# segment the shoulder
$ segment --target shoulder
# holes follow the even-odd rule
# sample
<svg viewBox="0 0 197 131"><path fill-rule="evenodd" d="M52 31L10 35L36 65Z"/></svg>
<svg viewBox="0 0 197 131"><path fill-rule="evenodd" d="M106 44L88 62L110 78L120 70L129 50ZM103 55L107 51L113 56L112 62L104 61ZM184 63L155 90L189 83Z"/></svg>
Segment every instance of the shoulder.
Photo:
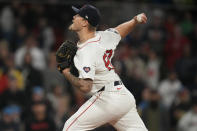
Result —
<svg viewBox="0 0 197 131"><path fill-rule="evenodd" d="M119 32L114 28L110 28L104 31L106 32L110 32L111 33L118 34L119 36Z"/></svg>
<svg viewBox="0 0 197 131"><path fill-rule="evenodd" d="M98 31L98 34L102 35L101 36L101 45L106 48L110 48L115 49L121 39L121 37L119 33L116 29L112 28L110 28L104 31Z"/></svg>
<svg viewBox="0 0 197 131"><path fill-rule="evenodd" d="M104 30L106 31L98 31L96 32L102 35L108 35L106 34L111 35L120 35L118 31L114 28L110 28L108 29Z"/></svg>

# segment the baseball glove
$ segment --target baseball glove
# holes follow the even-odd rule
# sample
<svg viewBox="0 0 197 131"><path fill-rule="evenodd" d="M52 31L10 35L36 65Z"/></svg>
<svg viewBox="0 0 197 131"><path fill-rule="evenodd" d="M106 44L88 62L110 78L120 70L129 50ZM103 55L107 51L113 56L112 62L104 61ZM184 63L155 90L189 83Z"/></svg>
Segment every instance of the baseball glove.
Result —
<svg viewBox="0 0 197 131"><path fill-rule="evenodd" d="M58 49L56 53L56 57L57 65L58 70L62 73L62 71L66 68L70 68L72 74L76 76L78 76L78 72L75 66L74 67L74 63L73 59L76 53L77 49L76 43L75 45L74 43L69 41L65 41L65 42L61 44L61 45Z"/></svg>

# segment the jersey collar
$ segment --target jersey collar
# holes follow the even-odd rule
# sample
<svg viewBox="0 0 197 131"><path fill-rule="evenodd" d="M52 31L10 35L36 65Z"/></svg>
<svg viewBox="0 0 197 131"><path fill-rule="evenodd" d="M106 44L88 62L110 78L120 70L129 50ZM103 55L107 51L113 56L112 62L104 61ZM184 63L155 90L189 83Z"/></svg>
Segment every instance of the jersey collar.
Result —
<svg viewBox="0 0 197 131"><path fill-rule="evenodd" d="M77 46L79 49L82 48L89 43L91 43L100 41L100 37L101 38L99 34L95 33L95 37L92 38L83 43L82 42L80 45L78 41Z"/></svg>

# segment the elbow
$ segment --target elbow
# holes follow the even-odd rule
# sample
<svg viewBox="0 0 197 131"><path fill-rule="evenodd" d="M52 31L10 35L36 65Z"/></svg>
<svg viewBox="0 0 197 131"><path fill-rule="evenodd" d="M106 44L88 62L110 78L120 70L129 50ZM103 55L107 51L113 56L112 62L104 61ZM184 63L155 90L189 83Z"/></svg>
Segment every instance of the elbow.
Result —
<svg viewBox="0 0 197 131"><path fill-rule="evenodd" d="M86 86L81 86L80 89L83 93L89 93L91 91L92 87Z"/></svg>
<svg viewBox="0 0 197 131"><path fill-rule="evenodd" d="M80 85L79 89L84 93L89 93L91 91L93 83L92 80L82 80L80 81Z"/></svg>

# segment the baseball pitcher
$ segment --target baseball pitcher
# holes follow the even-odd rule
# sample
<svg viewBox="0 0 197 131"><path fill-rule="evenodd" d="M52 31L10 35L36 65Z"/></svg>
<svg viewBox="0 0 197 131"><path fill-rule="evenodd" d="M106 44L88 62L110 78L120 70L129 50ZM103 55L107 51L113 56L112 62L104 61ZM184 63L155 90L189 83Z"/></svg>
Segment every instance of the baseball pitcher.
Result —
<svg viewBox="0 0 197 131"><path fill-rule="evenodd" d="M100 19L100 15L99 10L95 7L91 5L86 5L79 9L72 7L76 15L73 16L72 24L70 25L69 29L76 32L79 36L79 40L76 47L72 45L72 47L70 46L71 42L64 42L57 52L56 55L58 64L58 68L60 71L72 85L76 87L80 90L85 93L91 93L92 97L85 103L79 108L79 110L66 121L64 126L63 131L85 131L94 129L104 124L109 123L113 126L120 131L147 131L147 130L143 122L139 116L136 109L135 99L133 95L129 92L122 82L118 75L115 73L114 68L111 62L115 50L120 40L126 36L137 24L141 24L146 23L147 19L144 13L138 15L129 21L122 24L114 28L110 28L104 31L96 31L96 28L99 23ZM76 76L71 70L74 64L78 73Z"/></svg>

